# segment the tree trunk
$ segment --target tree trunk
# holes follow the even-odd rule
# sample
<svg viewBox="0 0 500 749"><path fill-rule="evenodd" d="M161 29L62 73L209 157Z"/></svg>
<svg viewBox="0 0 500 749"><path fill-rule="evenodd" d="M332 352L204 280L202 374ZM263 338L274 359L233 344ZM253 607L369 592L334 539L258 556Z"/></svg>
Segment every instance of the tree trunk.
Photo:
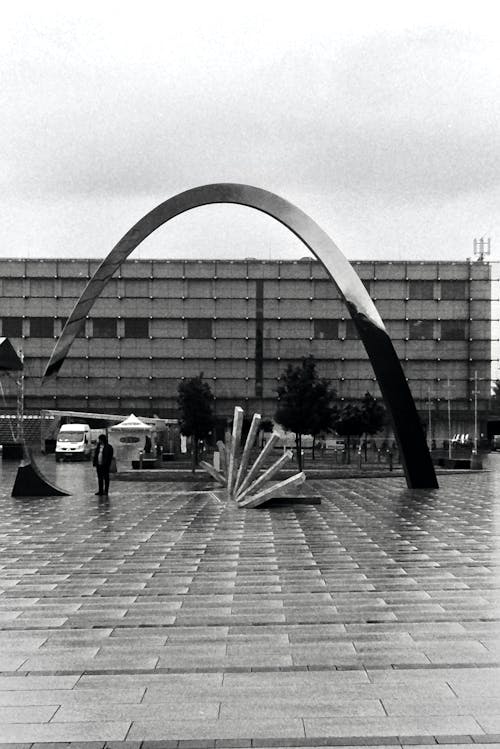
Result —
<svg viewBox="0 0 500 749"><path fill-rule="evenodd" d="M313 435L312 450L312 459L314 462L315 458L315 449L316 437L317 436Z"/></svg>
<svg viewBox="0 0 500 749"><path fill-rule="evenodd" d="M346 454L347 461L346 459L347 464L350 464L351 460L350 459L350 435L347 435L347 456Z"/></svg>
<svg viewBox="0 0 500 749"><path fill-rule="evenodd" d="M198 465L198 441L197 437L193 436L192 439L191 453L192 455L192 473L195 473L195 470Z"/></svg>
<svg viewBox="0 0 500 749"><path fill-rule="evenodd" d="M301 434L297 433L296 432L296 436L295 443L296 441L297 462L299 471L302 471L302 459L301 438Z"/></svg>

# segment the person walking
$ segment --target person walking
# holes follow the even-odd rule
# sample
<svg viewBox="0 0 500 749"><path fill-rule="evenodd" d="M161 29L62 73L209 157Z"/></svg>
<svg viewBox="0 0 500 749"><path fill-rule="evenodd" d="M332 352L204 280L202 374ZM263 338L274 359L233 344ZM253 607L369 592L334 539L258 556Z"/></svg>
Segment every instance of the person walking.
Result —
<svg viewBox="0 0 500 749"><path fill-rule="evenodd" d="M106 434L101 434L99 437L93 460L93 464L97 471L98 485L98 490L95 494L99 496L104 495L108 495L110 475L110 467L113 456L113 448L108 442Z"/></svg>

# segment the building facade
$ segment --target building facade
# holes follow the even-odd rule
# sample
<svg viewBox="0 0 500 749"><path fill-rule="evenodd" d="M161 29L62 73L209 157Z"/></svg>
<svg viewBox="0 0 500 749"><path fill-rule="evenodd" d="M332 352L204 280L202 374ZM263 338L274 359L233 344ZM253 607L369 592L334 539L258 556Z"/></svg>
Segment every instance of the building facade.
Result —
<svg viewBox="0 0 500 749"><path fill-rule="evenodd" d="M211 261L130 260L125 262L95 305L58 376L42 384L41 376L62 326L99 262L92 260L43 260L0 260L1 335L8 337L25 358L25 410L32 413L48 408L175 417L178 381L203 372L215 396L217 415L230 415L235 404L270 417L274 413L278 380L286 365L312 353L321 375L331 380L340 399L358 399L367 391L379 395L371 365L338 292L320 263L310 258L296 261L221 260ZM352 263L370 293L393 340L424 423L430 414L436 430L446 422L449 397L454 432L472 431L475 375L478 381L478 409L481 415L487 411L491 376L491 280L488 262L375 262L361 261ZM4 413L15 411L15 392L4 376Z"/></svg>

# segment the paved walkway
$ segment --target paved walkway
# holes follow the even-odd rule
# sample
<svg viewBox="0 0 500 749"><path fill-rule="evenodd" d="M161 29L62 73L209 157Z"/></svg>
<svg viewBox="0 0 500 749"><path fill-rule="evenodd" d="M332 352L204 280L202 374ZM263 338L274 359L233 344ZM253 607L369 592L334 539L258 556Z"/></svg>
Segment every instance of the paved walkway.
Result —
<svg viewBox="0 0 500 749"><path fill-rule="evenodd" d="M439 492L408 492L401 478L311 481L324 500L321 505L246 511L218 502L214 495L191 485L114 483L108 502L95 497L92 470L84 465L47 466L60 485L74 489L70 498L15 500L9 497L14 472L4 464L0 479L0 742L26 746L43 742L77 742L90 749L128 747L228 747L476 744L500 745L500 500L500 478L493 473L442 477Z"/></svg>

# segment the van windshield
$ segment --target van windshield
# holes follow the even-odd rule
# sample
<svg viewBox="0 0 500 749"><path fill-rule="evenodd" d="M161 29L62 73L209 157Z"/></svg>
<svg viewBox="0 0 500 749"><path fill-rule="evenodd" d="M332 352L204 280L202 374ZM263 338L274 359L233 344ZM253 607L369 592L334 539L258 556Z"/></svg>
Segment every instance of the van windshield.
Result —
<svg viewBox="0 0 500 749"><path fill-rule="evenodd" d="M58 437L58 441L63 442L82 442L84 438L84 433L76 431L74 432L63 432L59 433Z"/></svg>

